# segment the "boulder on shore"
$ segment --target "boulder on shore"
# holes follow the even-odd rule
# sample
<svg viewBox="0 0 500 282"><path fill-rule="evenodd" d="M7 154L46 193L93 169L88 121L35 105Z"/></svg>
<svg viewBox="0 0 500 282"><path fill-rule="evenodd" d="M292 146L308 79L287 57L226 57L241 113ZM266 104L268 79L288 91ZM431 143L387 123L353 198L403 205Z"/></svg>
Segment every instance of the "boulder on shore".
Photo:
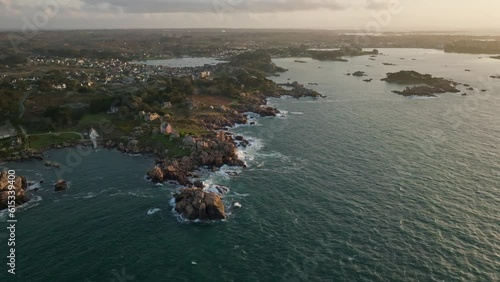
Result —
<svg viewBox="0 0 500 282"><path fill-rule="evenodd" d="M224 206L220 196L211 192L206 192L199 188L185 188L175 195L175 201L176 203L175 210L185 218L189 220L220 220L226 218Z"/></svg>
<svg viewBox="0 0 500 282"><path fill-rule="evenodd" d="M163 183L164 181L164 175L160 167L157 166L154 168L149 172L148 171L148 176L154 184L155 183Z"/></svg>
<svg viewBox="0 0 500 282"><path fill-rule="evenodd" d="M28 183L25 177L16 176L13 181L13 185L15 193L15 204L18 205L28 202L29 198L28 200L25 189L28 187ZM10 192L9 186L12 184L9 180L9 176L8 172L4 171L0 173L0 210L8 208L9 200L9 190Z"/></svg>

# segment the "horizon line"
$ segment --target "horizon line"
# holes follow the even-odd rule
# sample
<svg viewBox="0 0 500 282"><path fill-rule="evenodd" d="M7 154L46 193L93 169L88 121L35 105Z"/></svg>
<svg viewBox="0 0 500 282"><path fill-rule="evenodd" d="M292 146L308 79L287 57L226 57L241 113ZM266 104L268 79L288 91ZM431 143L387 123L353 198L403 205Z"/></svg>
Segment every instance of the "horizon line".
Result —
<svg viewBox="0 0 500 282"><path fill-rule="evenodd" d="M214 27L197 27L157 28L140 27L134 28L108 28L104 27L100 28L83 28L42 28L37 31L52 32L88 31L115 31L152 30L156 31L165 30L182 30L184 31L197 30L242 31L315 31L349 33L349 32L356 33L363 33L363 30L355 29L348 29L340 28L342 29L320 28L263 28L236 28ZM430 34L441 33L483 33L486 31L493 31L500 32L500 28L482 29L452 29L454 30L439 29L431 30L433 29L411 28L406 29L396 30L391 30L375 33L366 32L366 34L383 34L418 33L426 33ZM0 28L0 32L16 32L14 33L24 32L22 29L6 28ZM493 36L498 37L499 35L488 34L472 35L468 34L468 36Z"/></svg>

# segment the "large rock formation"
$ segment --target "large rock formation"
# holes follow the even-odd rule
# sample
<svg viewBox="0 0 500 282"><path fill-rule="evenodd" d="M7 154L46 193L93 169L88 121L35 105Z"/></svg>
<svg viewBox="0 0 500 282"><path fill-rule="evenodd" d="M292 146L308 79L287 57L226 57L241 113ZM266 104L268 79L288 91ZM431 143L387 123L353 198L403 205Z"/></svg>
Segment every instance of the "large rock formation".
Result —
<svg viewBox="0 0 500 282"><path fill-rule="evenodd" d="M198 219L203 220L218 220L225 219L225 209L220 196L214 193L206 192L199 188L185 188L175 195L175 201L176 203L175 210L185 218L189 220L194 220Z"/></svg>
<svg viewBox="0 0 500 282"><path fill-rule="evenodd" d="M442 78L433 77L432 75L428 74L421 74L415 71L402 71L395 73L388 73L386 78L381 80L391 83L406 85L415 85L417 86L407 87L402 91L392 91L395 93L405 96L435 96L435 94L444 93L457 93L461 91L456 88L457 83L453 81Z"/></svg>
<svg viewBox="0 0 500 282"><path fill-rule="evenodd" d="M234 143L232 136L227 136L221 130L217 136L199 138L189 137L183 145L190 148L192 152L190 156L186 156L181 159L170 159L160 160L157 166L147 173L153 182L160 183L169 180L177 181L180 185L188 185L192 184L188 178L190 173L200 167L220 167L224 165L235 166L244 166L244 162L238 159L236 146Z"/></svg>
<svg viewBox="0 0 500 282"><path fill-rule="evenodd" d="M25 177L18 176L17 175L13 181L13 184L15 192L15 204L18 205L28 202L28 199L25 191L28 186L27 182ZM11 184L9 181L9 173L5 171L0 173L0 210L8 208L9 186Z"/></svg>
<svg viewBox="0 0 500 282"><path fill-rule="evenodd" d="M150 178L152 182L157 183L162 183L164 180L164 175L161 169L157 166L155 168L148 173L148 177Z"/></svg>

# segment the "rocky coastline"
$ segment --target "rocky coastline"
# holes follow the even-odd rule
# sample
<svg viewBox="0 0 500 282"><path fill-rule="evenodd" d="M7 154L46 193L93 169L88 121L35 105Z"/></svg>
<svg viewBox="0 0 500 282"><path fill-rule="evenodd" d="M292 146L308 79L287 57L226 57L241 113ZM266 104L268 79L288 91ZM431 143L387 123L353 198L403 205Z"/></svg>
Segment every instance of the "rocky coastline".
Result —
<svg viewBox="0 0 500 282"><path fill-rule="evenodd" d="M250 124L246 112L252 112L262 117L274 117L279 114L279 110L265 105L267 101L267 96L261 99L256 99L253 104L248 104L236 110L226 109L223 115L216 119L210 118L209 116L201 117L204 125L211 130L211 133L201 136L184 136L181 141L182 149L189 150L190 154L181 158L170 158L165 156L164 149L159 146L142 145L138 140L131 139L126 142L121 139L101 140L97 143L105 149L115 149L126 154L138 154L151 155L155 160L155 166L147 174L147 178L154 183L162 183L172 181L185 186L173 195L176 204L174 209L186 220L220 220L226 217L222 202L223 196L212 191L204 191L203 182L196 180L199 176L194 172L201 168L207 168L214 171L225 165L231 166L246 167L245 163L239 159L237 153L238 149L237 144L243 147L249 146L249 142L242 137L231 133L226 130L238 124ZM45 161L45 152L52 149L74 148L80 146L91 148L91 141L87 141L69 142L50 146L36 150L30 149L24 150L14 155L7 157L0 161L13 162L32 160ZM308 97L326 97L315 91L306 88L297 82L290 83L291 90L283 89L268 97L279 97L287 95L295 98ZM19 184L16 188L16 204L22 204L29 201L25 191L27 187L27 182L25 178L20 178ZM67 189L66 181L55 184L55 191L63 191ZM45 165L55 169L59 169L59 164L46 160ZM0 200L4 201L3 195ZM4 188L1 195L5 193Z"/></svg>
<svg viewBox="0 0 500 282"><path fill-rule="evenodd" d="M228 124L224 122L223 124L218 124L217 127L225 126L217 130L216 136L207 136L199 137L187 136L182 140L183 147L190 150L191 154L180 159L172 158L160 158L156 157L155 166L147 174L148 179L154 183L163 183L167 181L173 181L183 186L178 192L173 195L175 202L174 210L185 220L194 221L220 220L226 218L224 207L222 203L223 195L206 190L195 171L201 168L207 168L214 171L225 165L247 168L243 160L238 158L238 149L237 144L243 147L249 146L249 142L241 136L233 134L226 129L239 123ZM276 116L279 112L276 108L259 106L253 112L263 117L268 116L272 117ZM308 90L310 94L300 95L299 97L309 96L313 97L325 97L321 95L317 96L315 92ZM247 123L246 115L244 122Z"/></svg>
<svg viewBox="0 0 500 282"><path fill-rule="evenodd" d="M174 194L176 203L175 210L184 218L190 220L215 220L224 219L225 215L222 203L222 195L206 190L195 171L203 168L215 171L225 165L246 168L245 163L238 158L238 146L243 147L249 146L249 142L242 137L233 134L227 130L238 124L253 124L248 118L248 113L253 113L263 117L273 117L279 114L279 110L273 107L266 106L268 98L287 96L298 98L305 97L322 98L326 97L318 92L307 88L296 81L279 85L264 77L274 73L287 71L273 64L270 55L258 52L238 56L227 65L222 68L233 74L236 80L244 81L257 90L247 91L239 91L239 102L230 105L218 104L206 105L189 98L187 100L191 117L206 132L201 134L165 135L166 142L176 146L182 154L170 154L163 143L149 143L139 136L134 135L117 137L111 139L99 140L98 145L107 149L114 149L127 154L141 154L154 156L155 166L146 173L148 179L154 183L175 182L185 187ZM88 147L92 146L89 140L84 140L53 145L36 150L25 150L5 158L5 162L22 161L33 159L43 161L45 150L68 148L80 146ZM63 191L67 189L67 182L58 182L55 186L55 191ZM45 165L54 169L59 169L59 164L46 160ZM154 133L148 124L147 128L152 134L163 138L158 132ZM212 112L197 110L207 108ZM287 86L292 89L286 89L279 86Z"/></svg>

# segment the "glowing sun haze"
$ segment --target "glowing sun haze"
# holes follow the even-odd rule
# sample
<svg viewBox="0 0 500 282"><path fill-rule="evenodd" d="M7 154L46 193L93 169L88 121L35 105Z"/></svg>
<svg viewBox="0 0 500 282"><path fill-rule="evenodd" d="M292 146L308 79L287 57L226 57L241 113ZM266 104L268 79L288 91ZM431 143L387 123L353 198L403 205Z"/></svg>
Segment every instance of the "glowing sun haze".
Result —
<svg viewBox="0 0 500 282"><path fill-rule="evenodd" d="M365 30L373 20L378 21L383 31L424 30L479 30L500 29L500 0L478 0L474 1L452 0L44 0L40 1L26 0L0 0L0 29L22 29L28 21L44 29L151 28L301 28Z"/></svg>

